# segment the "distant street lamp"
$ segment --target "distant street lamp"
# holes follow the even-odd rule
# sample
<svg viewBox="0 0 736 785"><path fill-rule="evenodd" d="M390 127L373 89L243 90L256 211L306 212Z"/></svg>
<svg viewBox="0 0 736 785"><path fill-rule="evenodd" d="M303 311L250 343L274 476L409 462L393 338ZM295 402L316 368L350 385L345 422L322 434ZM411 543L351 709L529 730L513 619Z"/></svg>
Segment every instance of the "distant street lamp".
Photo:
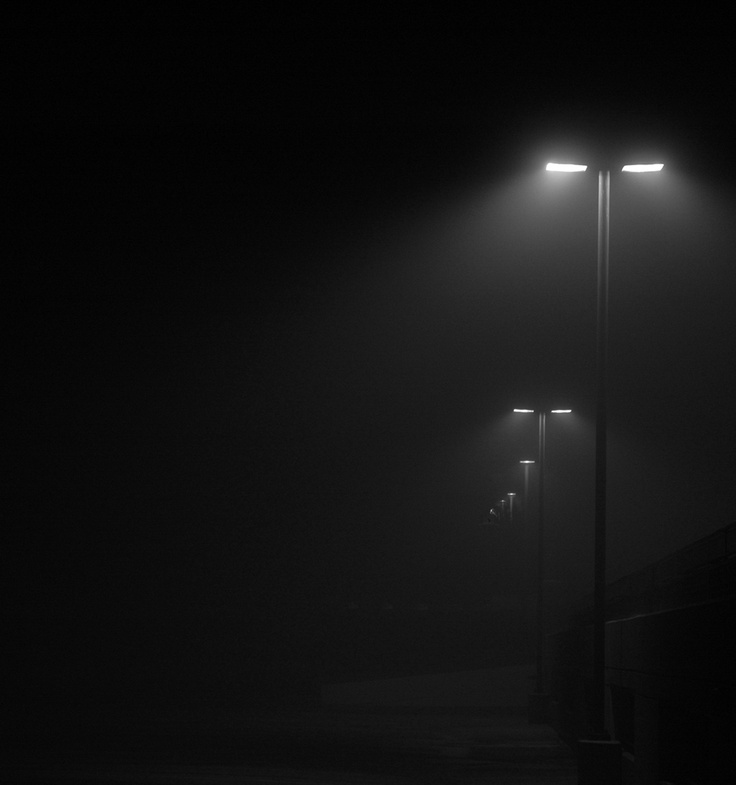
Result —
<svg viewBox="0 0 736 785"><path fill-rule="evenodd" d="M529 712L529 721L535 723L543 723L547 721L549 697L544 688L544 628L545 624L544 603L544 491L544 479L546 455L546 419L548 414L569 414L572 409L552 409L548 411L538 411L539 433L538 460L539 469L538 476L538 505L537 580L536 657L536 676L535 693L530 697ZM535 413L534 409L514 408L515 413Z"/></svg>
<svg viewBox="0 0 736 785"><path fill-rule="evenodd" d="M598 202L597 285L597 386L595 456L595 524L593 650L593 687L591 699L591 725L592 735L602 739L606 737L605 724L605 599L606 577L606 524L607 388L608 315L609 237L610 199L610 171L601 169L599 173ZM636 173L660 172L663 168L663 163L624 164L621 171ZM546 170L554 172L586 172L587 165L563 163L547 163Z"/></svg>
<svg viewBox="0 0 736 785"><path fill-rule="evenodd" d="M517 494L514 492L508 492L507 494L509 502L509 522L513 524L514 506L514 501Z"/></svg>
<svg viewBox="0 0 736 785"><path fill-rule="evenodd" d="M529 594L526 605L528 610L531 593L530 566L525 556L529 553L531 540L531 533L529 530L529 474L531 466L535 464L536 460L525 459L519 461L524 470L524 487L522 509L522 528L524 563L523 576L523 584Z"/></svg>
<svg viewBox="0 0 736 785"><path fill-rule="evenodd" d="M528 502L529 480L529 471L531 465L535 464L535 460L520 460L519 462L524 468L524 490L522 511L525 530L528 519Z"/></svg>

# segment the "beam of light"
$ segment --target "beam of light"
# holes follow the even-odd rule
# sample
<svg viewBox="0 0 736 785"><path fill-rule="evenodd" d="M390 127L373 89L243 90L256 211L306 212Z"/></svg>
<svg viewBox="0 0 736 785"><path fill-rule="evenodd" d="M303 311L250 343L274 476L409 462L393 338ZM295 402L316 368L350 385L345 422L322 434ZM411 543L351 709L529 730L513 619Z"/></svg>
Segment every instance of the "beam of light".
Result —
<svg viewBox="0 0 736 785"><path fill-rule="evenodd" d="M513 411L517 413L533 413L534 411L533 409L529 409L515 408Z"/></svg>
<svg viewBox="0 0 736 785"><path fill-rule="evenodd" d="M587 165L583 165L564 163L551 163L551 162L546 165L546 171L569 172L582 172L587 170Z"/></svg>
<svg viewBox="0 0 736 785"><path fill-rule="evenodd" d="M664 164L662 163L653 163L649 164L638 164L624 165L621 171L638 173L645 172L649 172L662 171Z"/></svg>
<svg viewBox="0 0 736 785"><path fill-rule="evenodd" d="M550 413L556 413L560 414L565 413L570 413L573 411L570 409L554 409L550 411L552 412Z"/></svg>

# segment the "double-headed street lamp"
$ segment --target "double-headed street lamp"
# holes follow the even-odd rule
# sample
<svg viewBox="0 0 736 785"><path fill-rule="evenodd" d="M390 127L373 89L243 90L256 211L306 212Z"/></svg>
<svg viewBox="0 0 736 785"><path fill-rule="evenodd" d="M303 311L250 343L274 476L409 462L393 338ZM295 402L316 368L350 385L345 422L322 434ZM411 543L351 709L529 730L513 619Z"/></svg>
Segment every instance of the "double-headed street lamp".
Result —
<svg viewBox="0 0 736 785"><path fill-rule="evenodd" d="M536 678L535 693L530 697L529 714L530 721L536 723L547 722L548 697L544 687L544 636L545 632L544 595L544 483L546 444L546 419L548 414L569 414L571 409L552 409L548 411L538 411L539 432L538 463L538 505L537 558L537 578L536 582L537 596L536 641ZM534 409L515 408L514 413L535 413ZM521 461L528 466L530 461Z"/></svg>
<svg viewBox="0 0 736 785"><path fill-rule="evenodd" d="M591 728L593 735L601 738L605 737L605 617L606 555L606 478L607 442L607 373L608 325L609 226L610 210L610 171L602 168L599 172L598 203L598 238L597 261L598 272L597 293L597 387L596 410L595 465L595 524L593 654L593 691L591 705ZM621 171L631 173L648 173L661 171L664 165L660 163L625 164ZM546 169L552 172L585 172L588 165L564 163L548 163Z"/></svg>

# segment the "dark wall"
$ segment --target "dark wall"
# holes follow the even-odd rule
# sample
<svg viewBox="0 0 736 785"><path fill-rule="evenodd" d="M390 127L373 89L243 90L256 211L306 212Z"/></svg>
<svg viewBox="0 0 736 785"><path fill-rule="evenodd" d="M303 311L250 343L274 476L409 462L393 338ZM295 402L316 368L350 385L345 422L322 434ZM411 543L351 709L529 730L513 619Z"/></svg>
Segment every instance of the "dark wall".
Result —
<svg viewBox="0 0 736 785"><path fill-rule="evenodd" d="M676 782L699 783L726 781L736 768L736 645L732 632L736 611L736 526L731 525L608 587L606 643L607 723L610 734L622 744L626 782L636 783ZM592 631L589 608L583 608L567 627L549 637L549 674L557 727L571 743L589 733L588 698L592 675Z"/></svg>

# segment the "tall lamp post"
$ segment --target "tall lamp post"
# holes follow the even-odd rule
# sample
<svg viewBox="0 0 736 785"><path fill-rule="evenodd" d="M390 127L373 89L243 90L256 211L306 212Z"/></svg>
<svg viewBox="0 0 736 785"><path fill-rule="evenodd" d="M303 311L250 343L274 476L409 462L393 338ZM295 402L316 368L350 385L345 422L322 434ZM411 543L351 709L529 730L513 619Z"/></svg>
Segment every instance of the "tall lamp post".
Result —
<svg viewBox="0 0 736 785"><path fill-rule="evenodd" d="M524 468L524 489L522 513L523 518L523 522L526 528L528 517L528 503L529 481L529 471L531 465L535 464L535 460L520 460L519 462Z"/></svg>
<svg viewBox="0 0 736 785"><path fill-rule="evenodd" d="M516 495L516 492L509 492L505 495L507 495L509 503L509 522L513 524L514 510L514 503Z"/></svg>
<svg viewBox="0 0 736 785"><path fill-rule="evenodd" d="M544 635L545 631L544 596L545 555L544 550L544 482L546 455L546 419L548 414L563 414L570 413L571 409L552 409L552 411L538 411L539 432L538 453L538 505L537 548L537 569L536 582L537 596L536 619L536 669L535 692L530 696L529 707L529 721L533 723L545 723L548 718L549 695L545 692L544 677ZM535 413L535 409L524 409L518 408L513 411L519 413Z"/></svg>
<svg viewBox="0 0 736 785"><path fill-rule="evenodd" d="M610 196L610 170L600 169L598 177L597 301L597 378L595 456L595 525L593 651L593 690L591 698L591 728L593 736L602 739L606 738L605 723L605 601L606 567L607 397L608 308L609 240ZM664 167L661 163L625 164L621 171L635 173L659 172ZM555 172L586 172L587 165L563 163L548 163L546 169Z"/></svg>
<svg viewBox="0 0 736 785"><path fill-rule="evenodd" d="M522 531L523 535L522 562L523 566L522 573L523 586L525 587L525 609L526 619L529 619L531 612L531 608L533 585L531 577L532 569L527 557L531 548L531 533L529 529L530 514L529 513L529 481L530 469L536 462L535 460L525 459L518 462L523 466L524 476L522 511ZM531 638L527 634L526 641L529 648L531 645Z"/></svg>

